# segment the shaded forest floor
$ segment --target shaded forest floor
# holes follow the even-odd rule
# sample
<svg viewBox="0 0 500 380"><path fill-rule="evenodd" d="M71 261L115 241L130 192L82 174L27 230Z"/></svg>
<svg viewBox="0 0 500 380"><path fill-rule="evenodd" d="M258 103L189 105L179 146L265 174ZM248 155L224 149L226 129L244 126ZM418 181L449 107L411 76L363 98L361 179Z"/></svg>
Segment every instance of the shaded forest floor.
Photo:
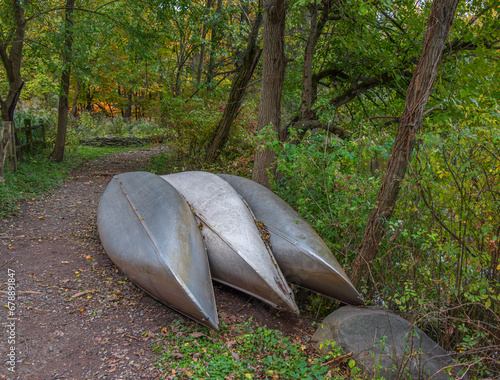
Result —
<svg viewBox="0 0 500 380"><path fill-rule="evenodd" d="M86 164L74 171L60 188L42 199L24 202L19 213L14 218L0 220L0 293L3 305L8 305L8 279L15 279L16 295L16 309L11 312L5 307L1 307L2 326L10 322L15 332L16 365L14 374L6 363L10 347L6 330L2 328L0 379L147 379L158 378L160 374L154 364L157 358L150 346L158 340L163 330L176 321L184 317L154 300L131 283L106 255L100 243L96 223L96 213L99 199L113 175L138 170L146 166L152 156L165 148L160 146L115 154ZM313 328L310 318L277 312L257 300L218 284L214 284L219 318L229 324L252 317L253 323L277 329L290 336L302 336L312 334Z"/></svg>

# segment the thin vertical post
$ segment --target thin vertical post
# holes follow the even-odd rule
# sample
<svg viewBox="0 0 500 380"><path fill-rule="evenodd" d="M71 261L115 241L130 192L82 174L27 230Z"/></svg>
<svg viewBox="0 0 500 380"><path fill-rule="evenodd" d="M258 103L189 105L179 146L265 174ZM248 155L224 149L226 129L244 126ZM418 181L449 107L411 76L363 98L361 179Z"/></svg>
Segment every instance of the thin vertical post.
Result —
<svg viewBox="0 0 500 380"><path fill-rule="evenodd" d="M14 122L10 121L2 121L2 124L0 136L0 182L4 183L4 168L6 162L11 172L17 171L17 160L15 146L15 137Z"/></svg>
<svg viewBox="0 0 500 380"><path fill-rule="evenodd" d="M2 185L5 181L4 180L4 166L6 157L8 152L7 151L7 147L10 141L10 133L9 135L10 130L9 125L5 122L2 121L2 124L0 124L0 182Z"/></svg>
<svg viewBox="0 0 500 380"><path fill-rule="evenodd" d="M31 119L26 119L25 118L24 123L26 138L26 142L28 146L28 152L31 153L32 153L34 149L33 136L32 132Z"/></svg>
<svg viewBox="0 0 500 380"><path fill-rule="evenodd" d="M46 146L46 125L44 120L42 119L40 120L41 126L42 143L42 147L45 148Z"/></svg>
<svg viewBox="0 0 500 380"><path fill-rule="evenodd" d="M9 121L7 122L3 122L7 124L5 129L8 131L7 160L8 166L12 172L17 172L17 157L16 153L15 132L15 125L13 121Z"/></svg>

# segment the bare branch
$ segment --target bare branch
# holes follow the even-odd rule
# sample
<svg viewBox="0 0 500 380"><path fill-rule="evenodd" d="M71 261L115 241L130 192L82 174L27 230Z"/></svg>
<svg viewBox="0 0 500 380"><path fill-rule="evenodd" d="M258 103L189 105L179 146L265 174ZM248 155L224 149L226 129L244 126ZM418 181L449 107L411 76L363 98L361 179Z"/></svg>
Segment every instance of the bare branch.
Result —
<svg viewBox="0 0 500 380"><path fill-rule="evenodd" d="M381 77L377 78L373 77L371 78L367 78L362 81L358 83L353 83L350 88L330 101L330 104L337 108L351 101L356 97L364 92L376 87L383 85L387 83L387 79L386 75L382 75Z"/></svg>

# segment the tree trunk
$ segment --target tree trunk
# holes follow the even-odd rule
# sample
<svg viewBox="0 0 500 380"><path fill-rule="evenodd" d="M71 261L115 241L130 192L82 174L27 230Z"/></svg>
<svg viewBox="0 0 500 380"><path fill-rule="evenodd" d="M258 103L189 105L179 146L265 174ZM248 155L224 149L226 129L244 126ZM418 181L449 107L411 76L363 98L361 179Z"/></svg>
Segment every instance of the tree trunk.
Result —
<svg viewBox="0 0 500 380"><path fill-rule="evenodd" d="M71 69L71 58L73 39L73 23L72 16L75 4L75 0L66 0L65 17L65 24L64 28L65 42L63 46L63 69L61 77L61 87L58 106L58 123L57 132L54 149L50 156L57 162L63 161L67 132L67 124L69 109L68 99L69 93Z"/></svg>
<svg viewBox="0 0 500 380"><path fill-rule="evenodd" d="M263 7L264 28L263 33L263 63L262 84L257 127L260 130L267 126L271 125L274 131L279 133L281 120L281 99L286 65L284 51L284 38L286 7L287 5L286 0L264 0ZM274 152L266 148L257 152L254 165L252 178L251 179L270 189L268 169L272 177L276 171L274 166L276 158Z"/></svg>
<svg viewBox="0 0 500 380"><path fill-rule="evenodd" d="M197 70L197 75L196 82L199 86L200 85L202 76L204 59L205 51L205 42L201 44L201 45L199 58ZM206 21L203 25L201 37L202 40L205 41L207 32L207 28ZM205 13L207 16L210 12L210 9L212 5L212 0L207 0Z"/></svg>
<svg viewBox="0 0 500 380"><path fill-rule="evenodd" d="M223 147L229 135L231 128L240 108L248 85L252 77L254 71L260 58L261 50L257 44L257 40L262 20L262 14L259 9L250 34L248 44L244 56L242 66L236 75L232 85L231 91L222 116L217 127L215 134L211 143L207 150L205 161L210 164L217 159L220 151Z"/></svg>
<svg viewBox="0 0 500 380"><path fill-rule="evenodd" d="M77 80L77 85L74 96L72 108L72 116L76 118L78 114L78 98L80 87L80 81Z"/></svg>
<svg viewBox="0 0 500 380"><path fill-rule="evenodd" d="M427 104L437 72L441 54L451 27L459 0L434 0L427 27L427 31L422 54L407 91L405 106L399 125L397 135L391 153L386 171L384 175L375 206L369 217L364 236L357 255L352 264L351 278L355 286L359 285L362 279L368 280L370 262L374 260L378 252L379 246L385 232L386 224L392 217L395 207L398 194L415 144L414 135L421 129L424 110Z"/></svg>
<svg viewBox="0 0 500 380"><path fill-rule="evenodd" d="M86 92L86 104L85 108L87 111L88 112L92 114L93 112L93 108L92 104L93 102L94 94L91 89L90 85L87 85Z"/></svg>
<svg viewBox="0 0 500 380"><path fill-rule="evenodd" d="M334 133L339 134L340 128L336 129L327 123L321 123L316 113L312 108L317 96L317 85L315 82L313 74L313 62L315 50L320 37L333 9L333 5L338 0L323 0L321 4L309 3L310 17L310 28L308 37L304 51L304 59L302 79L301 105L300 106L299 115L293 118L290 124L282 126L281 135L287 137L289 132L289 127L302 130L297 140L291 143L297 143L301 141L304 136L307 129L318 128L323 128ZM317 11L321 10L319 17ZM345 137L346 133L340 133Z"/></svg>
<svg viewBox="0 0 500 380"><path fill-rule="evenodd" d="M22 53L24 41L26 23L23 6L19 0L11 0L10 9L15 27L14 33L7 35L5 40L0 35L0 55L7 78L9 89L7 96L4 98L0 95L1 117L2 121L13 121L15 109L24 83L23 83L21 75ZM10 51L7 50L10 44Z"/></svg>
<svg viewBox="0 0 500 380"><path fill-rule="evenodd" d="M311 20L310 25L310 30L304 53L304 60L302 86L302 97L300 109L299 121L316 119L316 114L312 111L312 107L315 97L313 90L313 63L314 53L320 36L329 18L329 14L332 8L333 0L324 0L321 3L322 11L318 20L318 11L319 5L314 3L310 3Z"/></svg>
<svg viewBox="0 0 500 380"><path fill-rule="evenodd" d="M209 60L206 77L206 82L209 87L209 91L211 88L212 82L215 76L214 72L215 70L215 59L216 45L218 41L219 37L218 32L219 27L218 24L212 25L211 36L209 55ZM217 3L215 13L220 17L222 10L222 0L217 0Z"/></svg>
<svg viewBox="0 0 500 380"><path fill-rule="evenodd" d="M131 118L132 114L132 91L130 90L127 94L127 101L126 105L122 108L122 115L124 119L128 120Z"/></svg>

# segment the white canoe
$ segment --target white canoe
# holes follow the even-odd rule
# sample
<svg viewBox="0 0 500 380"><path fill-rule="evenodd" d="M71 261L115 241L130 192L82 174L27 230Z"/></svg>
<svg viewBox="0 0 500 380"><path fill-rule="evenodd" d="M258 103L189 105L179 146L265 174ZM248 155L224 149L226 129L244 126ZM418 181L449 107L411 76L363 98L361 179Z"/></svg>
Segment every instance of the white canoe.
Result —
<svg viewBox="0 0 500 380"><path fill-rule="evenodd" d="M100 237L104 248L111 259L134 283L155 298L181 313L211 328L218 329L218 320L208 261L200 232L195 219L183 197L172 186L156 175L144 172L133 172L117 175L111 180L102 196L98 207L97 220Z"/></svg>
<svg viewBox="0 0 500 380"><path fill-rule="evenodd" d="M229 183L245 200L252 210L257 220L262 221L269 231L272 251L284 275L289 282L299 285L351 305L364 305L363 297L357 291L340 265L322 239L306 221L289 205L270 190L251 180L233 175L220 174L219 176Z"/></svg>
<svg viewBox="0 0 500 380"><path fill-rule="evenodd" d="M213 279L251 295L271 305L297 313L298 309L295 303L293 295L271 252L260 236L253 214L237 192L226 182L214 174L203 172L182 172L161 177L173 185L186 199L196 216L202 223L202 234L205 239L210 266Z"/></svg>

